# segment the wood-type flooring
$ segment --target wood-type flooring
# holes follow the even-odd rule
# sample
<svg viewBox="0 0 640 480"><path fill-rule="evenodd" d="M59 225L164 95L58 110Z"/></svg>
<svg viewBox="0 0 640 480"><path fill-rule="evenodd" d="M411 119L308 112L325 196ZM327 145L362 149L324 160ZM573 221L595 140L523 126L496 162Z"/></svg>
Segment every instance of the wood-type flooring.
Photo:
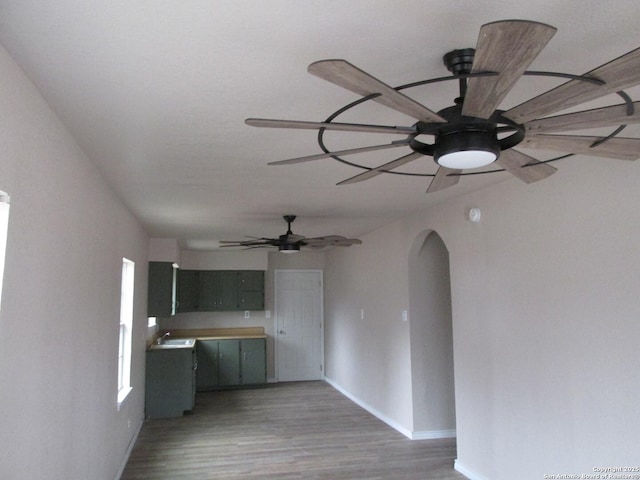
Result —
<svg viewBox="0 0 640 480"><path fill-rule="evenodd" d="M410 440L346 398L327 383L319 381L274 384L263 388L197 393L194 411L180 418L147 420L143 426L123 474L121 480L145 479L162 480L188 479L333 480L359 479L364 480L459 480L467 478L452 469L456 453L455 440Z"/></svg>

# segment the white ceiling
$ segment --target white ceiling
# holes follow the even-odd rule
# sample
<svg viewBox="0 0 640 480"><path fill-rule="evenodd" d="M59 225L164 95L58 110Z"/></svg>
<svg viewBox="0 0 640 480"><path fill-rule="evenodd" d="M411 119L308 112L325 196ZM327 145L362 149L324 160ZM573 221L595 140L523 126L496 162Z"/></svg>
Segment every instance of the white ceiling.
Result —
<svg viewBox="0 0 640 480"><path fill-rule="evenodd" d="M336 234L356 237L397 218L451 197L502 181L519 182L505 172L463 178L458 185L438 193L424 194L430 178L384 175L359 184L340 186L336 183L362 171L330 159L289 166L267 166L267 162L321 152L314 131L251 128L243 123L249 117L320 121L359 97L306 72L311 61L342 57L392 86L448 75L441 56L454 48L474 47L481 24L511 18L540 21L558 27L558 33L529 69L581 74L639 46L640 1L634 0L591 1L521 0L483 2L476 0L182 0L57 0L53 3L31 0L0 0L0 42L30 77L88 155L152 236L178 238L183 248L198 249L217 247L217 240L257 236L277 236L285 231L282 214L298 214L293 232L309 236ZM415 121L378 105L364 104L339 117L339 121L410 126ZM434 111L450 105L457 94L457 83L448 82L404 91ZM389 142L389 137L360 133L327 132L326 145L333 150ZM557 84L557 80L526 78L512 91L502 106L514 105ZM373 167L407 153L404 148L348 158ZM428 157L404 167L404 172L435 173L434 163ZM571 175L558 161L559 175Z"/></svg>

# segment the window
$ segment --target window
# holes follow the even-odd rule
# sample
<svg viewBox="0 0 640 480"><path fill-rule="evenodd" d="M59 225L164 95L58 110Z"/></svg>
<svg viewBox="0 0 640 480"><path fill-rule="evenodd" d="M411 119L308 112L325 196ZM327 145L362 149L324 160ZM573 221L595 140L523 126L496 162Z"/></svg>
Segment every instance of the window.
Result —
<svg viewBox="0 0 640 480"><path fill-rule="evenodd" d="M124 400L132 389L130 382L133 311L134 283L134 277L135 263L123 257L122 266L121 303L119 335L118 362L118 409Z"/></svg>
<svg viewBox="0 0 640 480"><path fill-rule="evenodd" d="M4 192L0 190L0 306L1 304L2 288L4 272L5 258L6 246L8 229L9 209L10 206L9 201L9 196Z"/></svg>

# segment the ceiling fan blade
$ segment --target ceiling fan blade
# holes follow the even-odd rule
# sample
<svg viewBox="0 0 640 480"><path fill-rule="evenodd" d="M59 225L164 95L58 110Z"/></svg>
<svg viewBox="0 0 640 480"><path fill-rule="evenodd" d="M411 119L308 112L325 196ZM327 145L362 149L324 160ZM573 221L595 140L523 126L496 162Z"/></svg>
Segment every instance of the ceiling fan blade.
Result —
<svg viewBox="0 0 640 480"><path fill-rule="evenodd" d="M347 131L371 133L383 133L408 135L416 133L415 127L404 127L376 125L344 123L322 122L295 121L287 120L249 118L244 121L248 125L256 127L277 128L302 129L318 129L323 128L327 130Z"/></svg>
<svg viewBox="0 0 640 480"><path fill-rule="evenodd" d="M513 175L526 183L532 183L547 178L558 170L549 164L543 163L532 157L512 149L502 151L496 163Z"/></svg>
<svg viewBox="0 0 640 480"><path fill-rule="evenodd" d="M457 169L451 169L444 167L440 166L437 171L427 190L427 193L430 193L441 190L454 185L458 183L460 178L459 173L463 170Z"/></svg>
<svg viewBox="0 0 640 480"><path fill-rule="evenodd" d="M498 76L476 77L469 78L462 113L463 115L487 119L491 116L504 98L529 66L551 39L557 30L556 28L542 23L520 20L505 20L486 24L481 27L475 51L472 69L472 73L486 72L497 72Z"/></svg>
<svg viewBox="0 0 640 480"><path fill-rule="evenodd" d="M399 167L416 159L425 156L422 154L417 152L413 152L409 154L375 168L371 169L340 182L337 185L351 184L370 179L392 169Z"/></svg>
<svg viewBox="0 0 640 480"><path fill-rule="evenodd" d="M331 235L322 237L308 238L303 240L304 244L313 248L322 248L326 246L344 246L357 245L362 244L362 241L358 239L349 239L345 237L336 235Z"/></svg>
<svg viewBox="0 0 640 480"><path fill-rule="evenodd" d="M395 110L403 113L415 119L430 123L437 122L447 122L442 117L422 105L348 62L340 59L330 59L316 62L309 65L308 72L341 87L363 96L378 94L373 100Z"/></svg>
<svg viewBox="0 0 640 480"><path fill-rule="evenodd" d="M640 139L630 138L612 138L601 144L592 147L593 143L602 139L603 137L591 136L547 135L527 135L520 145L526 147L593 156L625 160L635 160L640 158Z"/></svg>
<svg viewBox="0 0 640 480"><path fill-rule="evenodd" d="M251 242L249 241L245 242L233 243L220 241L219 243L221 243L220 248L233 247L242 247L263 246L271 246L271 244L267 242Z"/></svg>
<svg viewBox="0 0 640 480"><path fill-rule="evenodd" d="M303 236L291 233L289 234L287 234L286 237L285 241L288 242L297 242L301 240L305 240Z"/></svg>
<svg viewBox="0 0 640 480"><path fill-rule="evenodd" d="M351 149L313 155L268 163L268 165L286 165L318 160L335 156L349 155L354 154L363 153L408 145L408 141L402 141L394 142L387 144Z"/></svg>
<svg viewBox="0 0 640 480"><path fill-rule="evenodd" d="M591 128L640 123L640 102L633 102L633 115L628 115L628 108L626 104L617 105L550 117L534 120L525 124L525 128L530 134L534 134L567 131L586 129Z"/></svg>
<svg viewBox="0 0 640 480"><path fill-rule="evenodd" d="M572 80L544 93L505 112L504 116L520 124L595 99L640 84L640 47L583 75L607 82L603 85L577 80Z"/></svg>

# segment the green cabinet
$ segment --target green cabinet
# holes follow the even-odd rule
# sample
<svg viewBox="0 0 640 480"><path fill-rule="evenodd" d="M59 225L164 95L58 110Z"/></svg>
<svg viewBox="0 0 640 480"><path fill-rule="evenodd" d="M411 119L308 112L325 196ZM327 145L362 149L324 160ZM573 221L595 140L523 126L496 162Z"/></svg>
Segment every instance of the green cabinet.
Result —
<svg viewBox="0 0 640 480"><path fill-rule="evenodd" d="M176 312L178 313L199 311L199 271L193 270L178 270L177 275L177 301Z"/></svg>
<svg viewBox="0 0 640 480"><path fill-rule="evenodd" d="M220 388L248 385L257 385L266 383L266 340L262 338L252 339L197 340L197 349L198 366L197 375L197 391L214 390Z"/></svg>
<svg viewBox="0 0 640 480"><path fill-rule="evenodd" d="M239 271L179 270L177 276L177 312L214 311L231 311L264 310L264 271Z"/></svg>
<svg viewBox="0 0 640 480"><path fill-rule="evenodd" d="M239 297L238 308L240 310L264 310L264 271L240 271L238 274L238 292Z"/></svg>
<svg viewBox="0 0 640 480"><path fill-rule="evenodd" d="M266 339L242 339L240 351L241 377L243 385L253 385L266 383Z"/></svg>
<svg viewBox="0 0 640 480"><path fill-rule="evenodd" d="M175 417L183 415L184 411L189 411L193 409L195 400L196 380L196 352L194 348L173 348L169 349L151 349L146 352L146 376L145 409L147 418L158 418Z"/></svg>
<svg viewBox="0 0 640 480"><path fill-rule="evenodd" d="M219 380L218 387L224 387L242 385L242 377L240 365L240 340L220 340L218 343L219 358L218 371Z"/></svg>
<svg viewBox="0 0 640 480"><path fill-rule="evenodd" d="M149 262L148 271L148 317L169 317L175 313L176 270L171 262Z"/></svg>
<svg viewBox="0 0 640 480"><path fill-rule="evenodd" d="M238 304L238 287L237 272L233 271L199 271L199 296L200 300L199 305L200 310L205 311L214 311L235 310Z"/></svg>

